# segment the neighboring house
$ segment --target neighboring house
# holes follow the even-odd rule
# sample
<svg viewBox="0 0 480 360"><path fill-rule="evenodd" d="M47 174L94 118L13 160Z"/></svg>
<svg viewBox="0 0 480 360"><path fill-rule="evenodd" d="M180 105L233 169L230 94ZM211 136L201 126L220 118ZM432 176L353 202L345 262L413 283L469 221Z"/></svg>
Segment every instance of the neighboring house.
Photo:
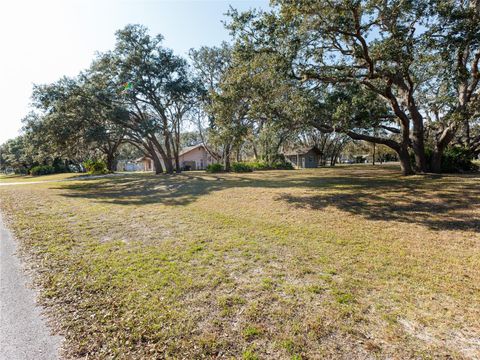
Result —
<svg viewBox="0 0 480 360"><path fill-rule="evenodd" d="M319 164L321 159L322 151L315 146L310 147L305 147L283 152L287 161L289 161L294 167L299 168L316 168Z"/></svg>
<svg viewBox="0 0 480 360"><path fill-rule="evenodd" d="M348 160L348 163L354 164L357 163L368 163L372 161L372 155L368 154L354 154L356 155L351 155Z"/></svg>
<svg viewBox="0 0 480 360"><path fill-rule="evenodd" d="M207 151L203 144L199 144L197 145L185 148L181 151L179 155L179 159L180 165L183 170L199 170L204 169L210 164L211 164L217 161Z"/></svg>
<svg viewBox="0 0 480 360"><path fill-rule="evenodd" d="M124 171L141 171L142 169L141 164L129 162L127 162L124 166Z"/></svg>
<svg viewBox="0 0 480 360"><path fill-rule="evenodd" d="M136 171L142 171L144 167L143 164L144 163L138 163L134 161L119 160L117 164L117 171L125 171L129 172Z"/></svg>
<svg viewBox="0 0 480 360"><path fill-rule="evenodd" d="M182 170L199 170L206 169L207 165L217 162L207 151L203 144L199 144L194 146L188 147L180 151L179 158L180 166ZM139 158L134 161L137 165L139 171L154 171L154 164L152 159L147 156ZM161 160L163 168L165 168L163 161Z"/></svg>
<svg viewBox="0 0 480 360"><path fill-rule="evenodd" d="M144 156L133 161L137 164L138 164L139 171L153 171L154 169L154 165L153 161L150 157L146 156Z"/></svg>

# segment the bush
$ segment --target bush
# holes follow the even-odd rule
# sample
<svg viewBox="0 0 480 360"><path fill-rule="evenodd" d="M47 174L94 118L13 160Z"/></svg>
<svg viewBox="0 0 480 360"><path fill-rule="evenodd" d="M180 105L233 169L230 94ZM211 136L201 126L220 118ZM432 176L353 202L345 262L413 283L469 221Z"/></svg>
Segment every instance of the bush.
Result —
<svg viewBox="0 0 480 360"><path fill-rule="evenodd" d="M54 169L55 173L64 173L71 172L71 171L68 165L65 164L63 160L59 158L55 158L52 164L52 165Z"/></svg>
<svg viewBox="0 0 480 360"><path fill-rule="evenodd" d="M224 170L223 165L218 163L213 163L215 164L210 164L206 167L206 171L210 173L214 173L223 172Z"/></svg>
<svg viewBox="0 0 480 360"><path fill-rule="evenodd" d="M457 173L474 171L478 170L478 166L472 162L472 158L468 149L456 146L454 146L446 149L442 155L441 164L441 173ZM433 154L432 149L426 147L425 152L427 166L427 170L431 172L431 165ZM413 166L415 166L415 157L413 151L410 155L410 159Z"/></svg>
<svg viewBox="0 0 480 360"><path fill-rule="evenodd" d="M35 166L30 169L30 175L35 176L37 176L51 174L55 173L55 169L53 166L47 165L38 165L40 166Z"/></svg>
<svg viewBox="0 0 480 360"><path fill-rule="evenodd" d="M283 161L276 161L271 165L272 169L281 170L292 170L294 169L293 165L289 162Z"/></svg>
<svg viewBox="0 0 480 360"><path fill-rule="evenodd" d="M252 168L254 170L266 170L270 169L270 167L266 162L262 161L253 161L252 162L248 162L244 163L246 164Z"/></svg>
<svg viewBox="0 0 480 360"><path fill-rule="evenodd" d="M238 163L233 163L231 167L231 170L234 172L240 173L251 172L253 171L253 167L246 163L236 162Z"/></svg>
<svg viewBox="0 0 480 360"><path fill-rule="evenodd" d="M256 171L259 170L292 170L294 169L292 164L291 163L284 160L278 160L271 163L270 164L264 161L258 161L248 162L244 163Z"/></svg>
<svg viewBox="0 0 480 360"><path fill-rule="evenodd" d="M478 170L478 166L472 162L472 158L470 152L466 148L458 147L452 147L447 149L444 153L442 157L441 164L441 171L449 173L460 172L474 171Z"/></svg>
<svg viewBox="0 0 480 360"><path fill-rule="evenodd" d="M83 163L83 164L88 173L91 174L97 175L98 174L104 174L108 173L108 171L105 162L96 160L88 160Z"/></svg>

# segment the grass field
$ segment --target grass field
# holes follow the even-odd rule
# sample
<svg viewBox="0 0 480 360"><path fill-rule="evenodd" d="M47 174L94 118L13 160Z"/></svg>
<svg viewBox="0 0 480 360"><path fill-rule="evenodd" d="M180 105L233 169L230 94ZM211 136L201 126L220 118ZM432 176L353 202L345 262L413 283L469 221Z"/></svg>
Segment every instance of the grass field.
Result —
<svg viewBox="0 0 480 360"><path fill-rule="evenodd" d="M480 358L480 175L401 177L397 169L349 166L341 168L210 175L194 172L171 176L156 176L152 174L126 174L109 178L0 187L0 206L35 271L42 297L57 328L66 336L65 357L94 359L217 358L267 359L372 358Z"/></svg>

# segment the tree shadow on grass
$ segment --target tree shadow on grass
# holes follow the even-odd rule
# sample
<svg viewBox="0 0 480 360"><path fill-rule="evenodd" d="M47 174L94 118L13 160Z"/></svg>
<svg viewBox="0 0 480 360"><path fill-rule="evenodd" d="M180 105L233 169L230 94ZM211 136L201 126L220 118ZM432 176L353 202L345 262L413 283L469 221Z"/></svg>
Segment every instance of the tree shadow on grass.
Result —
<svg viewBox="0 0 480 360"><path fill-rule="evenodd" d="M193 177L189 179L184 176L179 175L175 176L127 175L121 177L104 179L93 181L95 179L82 179L82 182L60 186L56 189L68 190L69 192L62 194L67 197L92 199L97 202L109 203L119 205L132 205L139 206L160 203L166 205L185 205L195 200L200 196L216 189L217 185L213 183L204 184L202 180L195 181Z"/></svg>
<svg viewBox="0 0 480 360"><path fill-rule="evenodd" d="M331 206L343 211L364 217L371 220L394 221L419 224L435 230L453 230L480 231L480 188L474 188L451 184L452 186L445 184L436 188L434 184L429 185L431 186L415 188L406 185L393 188L387 187L367 188L361 187L351 190L307 196L297 196L286 194L280 196L278 200L284 201L297 207L315 210L321 210Z"/></svg>
<svg viewBox="0 0 480 360"><path fill-rule="evenodd" d="M75 198L85 198L100 202L122 205L142 206L156 203L171 206L180 206L188 204L207 194L229 188L261 188L286 189L285 193L275 199L297 207L320 211L330 206L371 220L396 221L421 224L433 229L480 231L479 212L473 213L478 207L480 200L480 187L474 185L480 176L476 175L465 176L461 179L454 177L426 176L410 178L401 177L396 172L386 171L374 172L370 170L352 171L343 169L334 171L326 171L318 170L312 173L292 172L281 172L257 173L245 175L206 175L202 173L187 173L168 176L157 176L149 174L126 174L121 176L102 179L88 180L71 184L65 184L57 188L63 190L63 196ZM288 188L301 188L305 190L305 194L298 195L288 192Z"/></svg>

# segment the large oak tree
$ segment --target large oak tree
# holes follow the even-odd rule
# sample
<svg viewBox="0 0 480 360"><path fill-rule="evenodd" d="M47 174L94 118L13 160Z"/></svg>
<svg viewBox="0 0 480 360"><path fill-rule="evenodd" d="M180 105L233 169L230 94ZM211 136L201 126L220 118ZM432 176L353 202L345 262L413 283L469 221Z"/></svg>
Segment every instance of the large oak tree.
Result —
<svg viewBox="0 0 480 360"><path fill-rule="evenodd" d="M301 1L279 0L273 2L274 8L269 13L231 11L232 20L229 26L235 36L237 45L247 51L276 53L281 55L287 64L285 68L288 75L306 87L327 85L331 88L357 84L381 98L389 106L392 117L386 116L382 125L387 131L387 137L375 134L369 120L360 132L350 128L349 133L353 138L387 145L398 153L404 174L413 173L408 158L408 150L413 149L417 170L427 171L427 160L425 154L425 116L427 103L422 103L428 84L437 83L441 72L453 75L453 84L457 89L459 102L454 110L441 115L440 135L435 138L436 165L431 166L437 170L439 156L458 130L464 102L478 98L478 40L479 26L477 1L385 1L375 0L361 1L343 0L335 1L307 0ZM444 44L448 55L457 61L444 61L450 58L439 51Z"/></svg>

